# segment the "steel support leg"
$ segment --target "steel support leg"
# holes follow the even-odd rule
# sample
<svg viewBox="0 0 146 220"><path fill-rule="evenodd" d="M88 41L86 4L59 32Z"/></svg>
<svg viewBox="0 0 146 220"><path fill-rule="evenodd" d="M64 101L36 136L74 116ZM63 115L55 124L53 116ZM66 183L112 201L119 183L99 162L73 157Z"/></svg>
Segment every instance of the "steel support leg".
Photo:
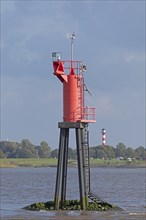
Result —
<svg viewBox="0 0 146 220"><path fill-rule="evenodd" d="M62 184L61 197L61 209L64 205L64 204L66 197L66 193L67 177L67 170L68 156L68 152L69 136L69 129L65 129L65 136L64 149L63 164L62 180Z"/></svg>
<svg viewBox="0 0 146 220"><path fill-rule="evenodd" d="M61 192L62 180L63 164L64 148L65 132L65 130L64 129L60 129L60 136L59 147L58 160L57 171L56 182L55 195L54 204L55 208L54 206L55 210L56 210L60 208Z"/></svg>
<svg viewBox="0 0 146 220"><path fill-rule="evenodd" d="M85 210L87 206L86 205L87 197L85 193L85 181L84 181L85 179L83 167L83 157L82 142L82 136L83 136L82 134L83 130L79 128L76 128L76 137L77 149L77 153L78 167L79 183L80 198L81 206L82 209Z"/></svg>

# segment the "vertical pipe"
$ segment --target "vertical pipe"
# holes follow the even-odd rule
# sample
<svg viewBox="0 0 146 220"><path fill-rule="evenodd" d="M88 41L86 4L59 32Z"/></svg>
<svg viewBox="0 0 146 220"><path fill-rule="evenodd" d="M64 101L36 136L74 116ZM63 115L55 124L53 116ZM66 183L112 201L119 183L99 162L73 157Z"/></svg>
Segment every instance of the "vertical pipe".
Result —
<svg viewBox="0 0 146 220"><path fill-rule="evenodd" d="M60 205L61 195L62 181L63 165L64 150L65 134L65 130L66 129L62 128L60 130L60 137L59 146L58 161L57 169L56 184L55 192L54 205L55 210L59 209Z"/></svg>
<svg viewBox="0 0 146 220"><path fill-rule="evenodd" d="M70 37L71 41L71 70L73 66L72 67L73 55L73 40L75 39L75 35L74 32L73 32Z"/></svg>
<svg viewBox="0 0 146 220"><path fill-rule="evenodd" d="M81 140L82 142L81 134L81 130L80 128L76 128L76 138L77 148L77 152L78 168L79 183L80 197L81 207L84 211L86 208L86 203L85 188L84 175L83 166L83 162L82 147Z"/></svg>
<svg viewBox="0 0 146 220"><path fill-rule="evenodd" d="M73 61L73 39L71 39L71 61ZM71 68L72 68L72 67L71 66Z"/></svg>
<svg viewBox="0 0 146 220"><path fill-rule="evenodd" d="M90 191L90 158L89 145L89 129L87 132L88 146L88 159L89 173L89 193ZM87 125L88 127L88 124Z"/></svg>
<svg viewBox="0 0 146 220"><path fill-rule="evenodd" d="M62 184L61 197L61 208L63 208L65 201L66 197L66 193L67 177L67 169L68 155L68 151L69 135L69 128L65 128L65 136L64 149L63 164L62 180Z"/></svg>

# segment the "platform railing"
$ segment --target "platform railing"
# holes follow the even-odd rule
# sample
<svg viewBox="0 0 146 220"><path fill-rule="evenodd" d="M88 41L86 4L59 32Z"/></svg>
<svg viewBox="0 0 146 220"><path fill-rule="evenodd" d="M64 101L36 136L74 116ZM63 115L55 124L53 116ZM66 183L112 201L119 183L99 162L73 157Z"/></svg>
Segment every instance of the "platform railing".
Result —
<svg viewBox="0 0 146 220"><path fill-rule="evenodd" d="M96 115L96 108L92 107L84 107L82 108L78 108L73 112L69 115L67 116L69 117L65 116L67 117L63 119L66 121L74 121L72 122L81 121L90 121L88 122L93 121L97 120L95 119Z"/></svg>
<svg viewBox="0 0 146 220"><path fill-rule="evenodd" d="M83 110L83 119L88 120L95 120L96 112L95 113L96 109L95 107L84 107Z"/></svg>
<svg viewBox="0 0 146 220"><path fill-rule="evenodd" d="M64 70L71 70L69 69L73 68L77 75L78 73L79 75L81 68L81 61L75 61L68 60L64 61L60 61L63 62L64 66Z"/></svg>

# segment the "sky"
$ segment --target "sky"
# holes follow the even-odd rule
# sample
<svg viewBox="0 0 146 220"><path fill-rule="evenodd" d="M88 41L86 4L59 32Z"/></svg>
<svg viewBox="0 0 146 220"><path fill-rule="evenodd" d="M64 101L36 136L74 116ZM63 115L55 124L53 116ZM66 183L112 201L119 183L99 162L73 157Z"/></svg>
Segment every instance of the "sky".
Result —
<svg viewBox="0 0 146 220"><path fill-rule="evenodd" d="M83 60L87 67L87 71L84 76L86 84L92 95L86 94L86 105L92 107L96 107L96 123L89 124L90 140L90 146L96 146L101 144L101 129L106 128L106 144L116 147L117 143L123 143L128 147L136 148L140 146L145 146L145 65L146 61L145 52L145 41L146 35L145 28L146 6L145 1L141 0L113 1L108 0L104 1L66 1L36 0L31 1L16 0L18 1L1 0L1 99L1 140L5 140L21 142L22 139L29 139L34 145L39 145L42 140L46 141L53 149L58 148L59 136L58 122L63 121L62 104L62 85L58 79L53 75L52 57L52 52L56 51L60 51L62 56L62 60L70 60L71 49L69 36L73 31L76 36L74 43L74 60ZM75 137L74 130L71 130L70 141L70 147L75 147Z"/></svg>

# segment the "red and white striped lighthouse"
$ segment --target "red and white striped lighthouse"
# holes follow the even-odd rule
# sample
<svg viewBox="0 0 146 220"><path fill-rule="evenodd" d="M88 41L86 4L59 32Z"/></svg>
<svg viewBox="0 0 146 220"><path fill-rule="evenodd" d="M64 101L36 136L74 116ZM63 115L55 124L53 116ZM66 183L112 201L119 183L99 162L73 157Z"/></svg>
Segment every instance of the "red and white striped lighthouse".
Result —
<svg viewBox="0 0 146 220"><path fill-rule="evenodd" d="M102 132L102 145L105 145L106 143L106 131L103 127L101 134Z"/></svg>

